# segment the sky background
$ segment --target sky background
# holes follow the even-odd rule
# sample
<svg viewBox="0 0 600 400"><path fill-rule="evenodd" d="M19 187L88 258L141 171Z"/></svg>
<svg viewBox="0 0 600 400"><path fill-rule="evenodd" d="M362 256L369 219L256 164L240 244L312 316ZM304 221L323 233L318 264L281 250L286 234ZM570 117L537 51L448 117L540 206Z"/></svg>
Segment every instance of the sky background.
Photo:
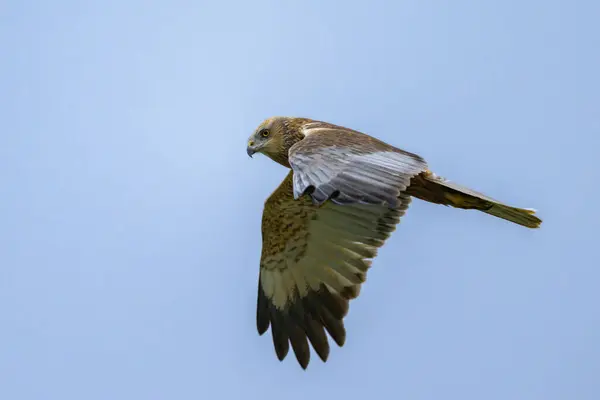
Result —
<svg viewBox="0 0 600 400"><path fill-rule="evenodd" d="M7 400L238 399L368 398L510 400L596 399L600 397L600 266L598 253L600 113L599 2L546 0L362 1L29 1L3 0L0 7L0 397ZM334 347L325 365L314 354L308 370L303 372L291 354L282 364L276 359L270 335L259 337L254 327L262 205L287 172L265 157L247 158L246 139L264 118L274 115L306 116L352 127L425 157L435 172L514 205L537 208L544 222L541 230L528 230L488 216L414 201L395 234L382 250L346 320L348 339L343 349Z"/></svg>

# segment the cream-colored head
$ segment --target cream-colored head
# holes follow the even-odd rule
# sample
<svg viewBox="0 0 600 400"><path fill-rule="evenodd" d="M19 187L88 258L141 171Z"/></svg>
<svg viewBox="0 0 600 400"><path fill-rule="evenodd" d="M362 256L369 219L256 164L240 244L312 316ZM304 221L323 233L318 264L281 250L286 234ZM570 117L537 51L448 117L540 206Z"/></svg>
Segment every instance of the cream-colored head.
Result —
<svg viewBox="0 0 600 400"><path fill-rule="evenodd" d="M288 152L291 146L304 137L301 132L301 128L306 119L287 117L271 117L262 122L248 139L247 148L247 153L250 157L257 153L261 153L281 164L289 167L288 158Z"/></svg>
<svg viewBox="0 0 600 400"><path fill-rule="evenodd" d="M251 156L256 153L262 153L268 156L271 154L276 153L280 151L283 134L282 129L282 119L285 117L273 117L267 119L260 124L249 138L248 140L247 151L248 155Z"/></svg>

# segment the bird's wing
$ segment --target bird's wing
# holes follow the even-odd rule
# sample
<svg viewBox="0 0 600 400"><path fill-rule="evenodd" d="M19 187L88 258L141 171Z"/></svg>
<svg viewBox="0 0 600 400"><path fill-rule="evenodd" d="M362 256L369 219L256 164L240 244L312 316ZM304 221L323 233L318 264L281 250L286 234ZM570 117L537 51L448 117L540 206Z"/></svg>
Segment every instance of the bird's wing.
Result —
<svg viewBox="0 0 600 400"><path fill-rule="evenodd" d="M315 204L308 195L302 195L296 201L293 194L293 179L295 172L291 171L265 203L262 222L262 238L263 242L258 289L257 314L257 329L261 335L271 328L275 351L281 361L287 356L290 343L298 361L303 368L307 367L310 357L309 342L322 360L326 361L330 349L325 330L340 347L344 344L346 334L343 319L348 311L349 300L358 296L361 284L365 281L371 260L393 231L409 205L412 197L400 192L396 204L393 208L383 205L354 203L343 205L327 202L320 206Z"/></svg>
<svg viewBox="0 0 600 400"><path fill-rule="evenodd" d="M307 192L316 204L321 204L329 199L338 204L360 203L365 204L386 204L392 207L398 202L398 195L410 185L410 178L428 169L427 164L420 156L398 149L363 133L323 122L310 122L303 129L305 138L291 147L288 154L290 164L294 172L293 180L294 198L298 198Z"/></svg>

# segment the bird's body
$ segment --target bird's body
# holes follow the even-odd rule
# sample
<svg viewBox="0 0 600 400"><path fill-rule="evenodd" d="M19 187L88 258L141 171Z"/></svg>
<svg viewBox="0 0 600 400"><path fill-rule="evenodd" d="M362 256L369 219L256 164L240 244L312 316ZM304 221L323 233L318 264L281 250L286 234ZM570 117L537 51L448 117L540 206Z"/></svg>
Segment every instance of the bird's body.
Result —
<svg viewBox="0 0 600 400"><path fill-rule="evenodd" d="M405 213L413 197L435 203L466 209L475 209L530 228L537 228L541 222L531 210L512 207L434 175L420 156L394 147L366 134L329 123L304 118L274 117L263 122L249 139L247 154L262 153L291 170L280 185L265 202L262 223L262 247L257 308L257 328L261 336L270 326L277 356L281 361L288 354L290 342L300 366L306 369L310 358L309 341L323 362L328 358L329 347L325 330L340 347L345 343L343 319L348 310L349 300L357 297L372 260Z"/></svg>

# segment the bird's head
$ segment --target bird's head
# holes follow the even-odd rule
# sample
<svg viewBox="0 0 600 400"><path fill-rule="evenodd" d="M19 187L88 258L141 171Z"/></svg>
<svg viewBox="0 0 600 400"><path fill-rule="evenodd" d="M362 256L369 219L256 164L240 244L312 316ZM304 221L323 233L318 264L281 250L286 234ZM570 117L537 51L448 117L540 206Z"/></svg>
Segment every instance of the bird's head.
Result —
<svg viewBox="0 0 600 400"><path fill-rule="evenodd" d="M273 160L285 166L289 167L288 158L288 151L290 147L298 141L302 139L304 135L301 132L301 127L305 119L286 117L271 117L262 122L248 139L247 148L247 154L251 157L257 153L261 153L267 156Z"/></svg>

